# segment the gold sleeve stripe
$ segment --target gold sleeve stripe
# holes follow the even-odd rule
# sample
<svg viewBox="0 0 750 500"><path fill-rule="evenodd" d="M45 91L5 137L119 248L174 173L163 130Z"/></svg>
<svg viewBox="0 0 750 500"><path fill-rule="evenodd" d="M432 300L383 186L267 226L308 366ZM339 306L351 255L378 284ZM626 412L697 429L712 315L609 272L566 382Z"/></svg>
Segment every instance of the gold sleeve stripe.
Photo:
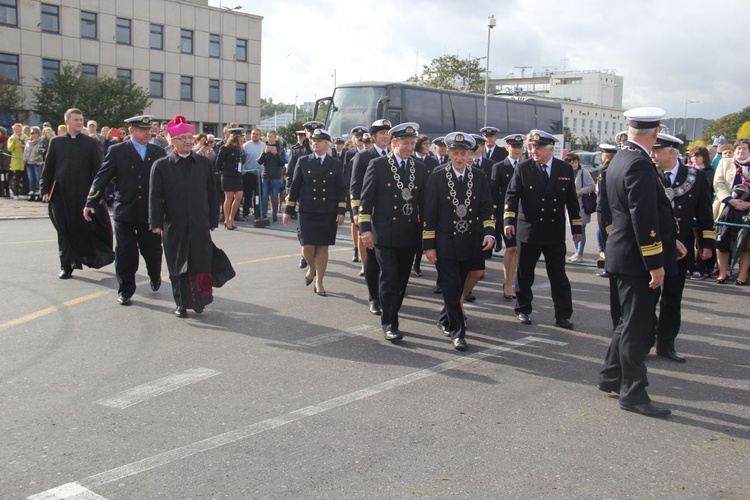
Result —
<svg viewBox="0 0 750 500"><path fill-rule="evenodd" d="M423 231L423 239L434 239L436 234L435 231Z"/></svg>
<svg viewBox="0 0 750 500"><path fill-rule="evenodd" d="M359 207L360 203L359 200L355 199L351 199L351 206L354 207Z"/></svg>
<svg viewBox="0 0 750 500"><path fill-rule="evenodd" d="M360 213L359 216L359 221L360 223L367 222L371 222L371 215L367 214Z"/></svg>
<svg viewBox="0 0 750 500"><path fill-rule="evenodd" d="M612 225L611 224L607 226L606 225L605 230L606 234L610 234L610 233L612 229Z"/></svg>
<svg viewBox="0 0 750 500"><path fill-rule="evenodd" d="M295 201L287 200L286 203L287 206L294 207L296 206L296 202Z"/></svg>
<svg viewBox="0 0 750 500"><path fill-rule="evenodd" d="M495 228L495 224L494 221L490 220L487 220L483 221L483 227L488 227Z"/></svg>
<svg viewBox="0 0 750 500"><path fill-rule="evenodd" d="M659 242L649 245L645 245L640 247L641 252L644 257L654 256L659 254L663 251L661 242Z"/></svg>
<svg viewBox="0 0 750 500"><path fill-rule="evenodd" d="M346 208L346 203L344 202L340 202L339 204L338 202L338 207L341 208Z"/></svg>
<svg viewBox="0 0 750 500"><path fill-rule="evenodd" d="M571 225L574 226L582 226L582 220L580 219L574 219L571 221Z"/></svg>
<svg viewBox="0 0 750 500"><path fill-rule="evenodd" d="M711 230L704 230L702 234L703 234L703 238L708 239L716 239L716 235L715 231Z"/></svg>
<svg viewBox="0 0 750 500"><path fill-rule="evenodd" d="M89 193L87 200L92 200L99 196L99 192L101 191L96 190L98 191Z"/></svg>
<svg viewBox="0 0 750 500"><path fill-rule="evenodd" d="M515 212L511 212L508 211L504 212L504 218L514 218L516 217L516 213Z"/></svg>

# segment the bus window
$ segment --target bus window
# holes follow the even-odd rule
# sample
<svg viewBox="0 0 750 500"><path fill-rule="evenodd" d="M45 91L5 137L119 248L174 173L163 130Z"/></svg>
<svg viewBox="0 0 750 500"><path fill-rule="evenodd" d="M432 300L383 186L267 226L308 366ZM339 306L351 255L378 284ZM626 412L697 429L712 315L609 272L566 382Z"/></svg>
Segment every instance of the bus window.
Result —
<svg viewBox="0 0 750 500"><path fill-rule="evenodd" d="M441 133L443 129L443 116L441 102L441 93L422 89L404 88L403 108L406 120L420 124L420 131L427 134L436 133Z"/></svg>
<svg viewBox="0 0 750 500"><path fill-rule="evenodd" d="M516 133L526 133L536 127L535 106L530 105L526 102L520 101L511 101L507 103L508 105L508 123L509 129Z"/></svg>
<svg viewBox="0 0 750 500"><path fill-rule="evenodd" d="M453 109L456 130L471 133L478 133L477 108L477 103L478 99L473 95L451 95L450 97Z"/></svg>
<svg viewBox="0 0 750 500"><path fill-rule="evenodd" d="M386 89L382 87L338 87L333 96L333 105L326 121L327 129L331 135L348 138L352 128L359 125L368 126L376 120L377 103L386 94Z"/></svg>
<svg viewBox="0 0 750 500"><path fill-rule="evenodd" d="M506 102L494 99L488 99L488 105L487 126L493 126L499 129L504 136L513 133L519 133L519 131L509 128L507 114L508 116L508 106ZM483 120L483 106L482 108L482 122Z"/></svg>
<svg viewBox="0 0 750 500"><path fill-rule="evenodd" d="M563 134L562 118L561 109L547 106L537 105L536 107L537 123L537 128L543 130L547 131L553 134Z"/></svg>
<svg viewBox="0 0 750 500"><path fill-rule="evenodd" d="M393 124L400 124L401 122L401 112L398 110L389 110L388 113L388 120Z"/></svg>

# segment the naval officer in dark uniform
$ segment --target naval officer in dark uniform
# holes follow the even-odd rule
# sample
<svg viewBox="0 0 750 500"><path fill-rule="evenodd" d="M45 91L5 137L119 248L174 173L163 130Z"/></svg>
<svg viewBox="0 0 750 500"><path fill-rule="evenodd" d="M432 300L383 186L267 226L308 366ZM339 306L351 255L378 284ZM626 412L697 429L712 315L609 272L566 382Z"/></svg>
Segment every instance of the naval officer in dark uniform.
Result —
<svg viewBox="0 0 750 500"><path fill-rule="evenodd" d="M364 152L357 152L352 161L352 174L350 185L351 206L355 224L359 225L359 210L361 194L365 173L371 160L387 155L390 136L388 132L392 127L391 121L384 119L374 121L369 130L373 145ZM367 249L362 242L360 249L360 256L363 262L364 274L368 292L368 302L370 313L380 315L382 311L379 299L379 281L380 269L373 249Z"/></svg>
<svg viewBox="0 0 750 500"><path fill-rule="evenodd" d="M494 246L494 232L493 207L488 180L481 170L473 169L471 165L473 155L472 149L477 145L469 133L453 132L445 136L450 161L428 177L425 201L423 243L426 258L438 269L444 304L439 321L439 325L444 334L451 337L454 349L465 350L467 346L465 339L466 327L462 301L464 296L474 285L485 266L484 252ZM477 277L473 281L469 278L472 273Z"/></svg>
<svg viewBox="0 0 750 500"><path fill-rule="evenodd" d="M128 306L136 289L135 276L139 266L139 252L143 256L150 280L151 289L156 292L161 286L162 246L161 236L150 231L148 220L149 188L151 167L155 160L166 156L165 150L158 146L150 143L153 116L135 116L124 121L129 124L130 140L114 145L109 148L102 165L92 183L83 212L84 218L89 221L96 207L101 201L111 180L114 180L115 197L113 210L114 230L116 242L115 255L115 270L118 283L118 303Z"/></svg>
<svg viewBox="0 0 750 500"><path fill-rule="evenodd" d="M382 310L381 323L385 339L391 341L400 340L403 336L399 328L398 313L401 307L408 282L415 253L421 246L421 215L424 205L424 193L428 174L425 165L412 157L416 143L419 125L408 121L389 129L391 139L389 155L371 160L364 175L359 210L360 237L366 248L374 250L380 268L379 281L379 299Z"/></svg>
<svg viewBox="0 0 750 500"><path fill-rule="evenodd" d="M305 285L315 282L314 290L317 295L325 297L327 293L322 285L328 261L328 247L335 244L337 229L344 222L346 188L343 173L343 166L339 160L333 158L329 155L331 136L325 129L318 128L309 136L313 153L299 158L288 196L287 205L282 221L286 226L299 203L299 213L298 236L308 268L305 277Z"/></svg>
<svg viewBox="0 0 750 500"><path fill-rule="evenodd" d="M531 158L519 164L516 168L505 198L504 231L506 238L517 237L518 251L518 266L516 288L516 314L521 324L531 324L532 301L533 297L532 288L535 277L535 268L540 256L544 255L546 268L550 283L555 312L556 325L566 329L573 328L570 318L573 313L571 287L565 271L566 244L565 239L565 210L567 210L573 242L581 241L582 225L574 181L575 177L572 165L553 157L556 138L547 132L539 130L531 130Z"/></svg>
<svg viewBox="0 0 750 500"><path fill-rule="evenodd" d="M365 151L364 145L362 139L363 135L368 131L367 127L363 126L354 126L350 132L354 147L345 151L343 163L347 197L346 195L347 210L351 215L351 220L350 229L354 248L352 259L353 263L361 262L359 248L360 244L358 228L354 221L354 213L351 204L350 185L351 181L352 165L353 160L356 153ZM363 269L361 275L364 275Z"/></svg>
<svg viewBox="0 0 750 500"><path fill-rule="evenodd" d="M480 129L480 133L484 136L486 143L484 146L484 155L489 159L496 163L504 160L508 156L508 152L503 147L496 144L497 138L497 134L500 132L499 129L493 126L487 126Z"/></svg>
<svg viewBox="0 0 750 500"><path fill-rule="evenodd" d="M607 195L606 186L606 178L609 166L613 157L619 149L618 147L603 143L598 146L602 151L603 166L599 173L596 186L597 196L597 203L596 208L597 214L598 236L601 241L601 248L603 248L606 258L606 244L608 235L612 227L612 217ZM613 332L619 323L621 314L619 301L616 284L610 274L604 269L596 274L601 277L606 277L609 281L610 316L613 324ZM601 260L596 264L599 266L603 265L605 261Z"/></svg>
<svg viewBox="0 0 750 500"><path fill-rule="evenodd" d="M712 198L704 171L683 164L679 158L679 148L683 141L671 135L659 133L651 155L658 169L662 172L667 194L672 201L673 210L677 226L677 238L688 250L686 257L678 261L678 272L675 276L665 275L659 305L659 312L656 331L656 355L684 364L685 358L676 352L674 343L681 326L681 301L687 274L694 264L695 233L694 228L698 229L699 240L702 253L701 257L705 260L710 258L715 248L715 232L713 227Z"/></svg>
<svg viewBox="0 0 750 500"><path fill-rule="evenodd" d="M685 254L684 246L675 241L675 227L671 204L659 175L649 155L657 139L660 120L666 113L660 108L637 108L624 112L629 121L628 140L623 142L608 168L606 180L606 192L612 216L612 228L608 235L606 247L606 270L613 276L617 289L621 312L620 322L614 332L599 378L597 387L602 391L619 393L619 401L621 409L655 417L665 417L672 413L670 409L652 404L646 390L648 383L646 366L644 361L650 346L658 289L664 284L664 276L677 274L677 257Z"/></svg>

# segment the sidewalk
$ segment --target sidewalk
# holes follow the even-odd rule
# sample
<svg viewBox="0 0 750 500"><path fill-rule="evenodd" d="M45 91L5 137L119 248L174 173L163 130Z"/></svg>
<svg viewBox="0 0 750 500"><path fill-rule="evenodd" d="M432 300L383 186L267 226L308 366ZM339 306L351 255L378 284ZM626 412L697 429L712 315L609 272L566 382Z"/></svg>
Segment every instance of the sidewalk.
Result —
<svg viewBox="0 0 750 500"><path fill-rule="evenodd" d="M24 198L15 200L11 198L0 197L0 220L25 219L48 218L48 208L46 203L38 202L31 202Z"/></svg>

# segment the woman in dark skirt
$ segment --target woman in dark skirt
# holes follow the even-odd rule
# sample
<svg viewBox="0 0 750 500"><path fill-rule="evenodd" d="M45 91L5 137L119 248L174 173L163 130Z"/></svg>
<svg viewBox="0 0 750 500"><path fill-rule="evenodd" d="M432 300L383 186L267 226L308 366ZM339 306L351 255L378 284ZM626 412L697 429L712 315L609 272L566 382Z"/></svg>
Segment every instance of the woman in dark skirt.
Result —
<svg viewBox="0 0 750 500"><path fill-rule="evenodd" d="M331 144L331 136L326 130L316 129L311 136L312 154L299 158L288 194L286 209L282 222L286 225L299 204L299 215L298 232L300 243L303 248L303 255L308 265L305 281L306 286L315 282L314 291L321 296L326 296L323 281L328 260L328 246L335 244L337 229L344 222L346 186L341 162L329 155Z"/></svg>
<svg viewBox="0 0 750 500"><path fill-rule="evenodd" d="M243 128L233 128L228 131L230 134L229 138L220 148L216 160L216 169L221 174L222 186L225 196L223 209L225 217L224 225L227 230L235 230L234 219L242 201L243 193L243 182L241 168L245 161L245 153L243 147L242 134Z"/></svg>

